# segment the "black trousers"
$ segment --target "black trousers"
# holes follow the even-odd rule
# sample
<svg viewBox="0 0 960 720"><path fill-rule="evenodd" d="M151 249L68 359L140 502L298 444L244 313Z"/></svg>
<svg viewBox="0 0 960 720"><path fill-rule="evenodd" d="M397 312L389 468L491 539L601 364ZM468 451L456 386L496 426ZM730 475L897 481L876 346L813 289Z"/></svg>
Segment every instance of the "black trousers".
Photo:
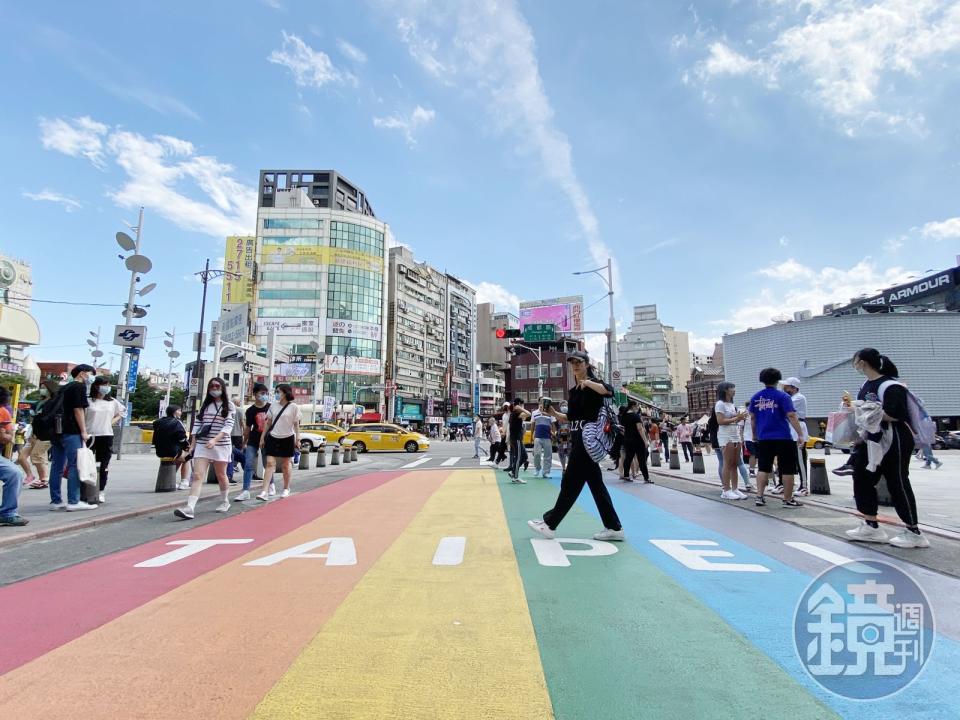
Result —
<svg viewBox="0 0 960 720"><path fill-rule="evenodd" d="M685 462L689 462L692 460L693 452L693 443L690 441L685 441L680 443L682 447L684 455Z"/></svg>
<svg viewBox="0 0 960 720"><path fill-rule="evenodd" d="M807 487L808 469L808 453L805 444L802 448L798 446L798 472L796 478L795 489L803 489ZM783 485L783 473L780 469L778 463L777 473L778 481L778 485Z"/></svg>
<svg viewBox="0 0 960 720"><path fill-rule="evenodd" d="M876 515L878 510L878 499L876 487L881 477L885 478L898 516L907 525L912 527L918 524L916 502L909 479L909 466L914 448L914 440L909 430L896 428L899 423L893 429L893 443L876 470L872 472L867 469L867 453L865 445L860 445L855 448L852 454L854 472L853 479L855 501L858 511L866 515Z"/></svg>
<svg viewBox="0 0 960 720"><path fill-rule="evenodd" d="M112 454L113 440L113 436L95 436L92 447L98 466L98 478L100 491L105 490L108 479L108 468Z"/></svg>
<svg viewBox="0 0 960 720"><path fill-rule="evenodd" d="M509 456L509 462L508 473L514 478L518 477L520 464L523 464L523 458L524 452L522 440L510 441Z"/></svg>
<svg viewBox="0 0 960 720"><path fill-rule="evenodd" d="M586 483L590 489L605 528L619 531L622 527L607 488L602 479L602 473L598 464L592 461L585 449L579 432L572 435L571 451L568 463L561 480L560 492L553 508L544 513L543 520L551 529L555 529L574 505Z"/></svg>
<svg viewBox="0 0 960 720"><path fill-rule="evenodd" d="M641 473L645 480L649 480L649 472L647 466L647 446L642 442L638 444L630 443L624 443L622 451L623 455L622 477L626 479L631 471L634 458L637 459Z"/></svg>

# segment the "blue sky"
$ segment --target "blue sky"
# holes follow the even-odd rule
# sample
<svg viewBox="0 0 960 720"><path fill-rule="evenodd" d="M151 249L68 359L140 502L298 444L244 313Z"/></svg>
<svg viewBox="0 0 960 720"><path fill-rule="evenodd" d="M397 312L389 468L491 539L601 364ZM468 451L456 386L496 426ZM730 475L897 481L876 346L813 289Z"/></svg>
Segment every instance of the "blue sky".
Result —
<svg viewBox="0 0 960 720"><path fill-rule="evenodd" d="M501 308L525 299L583 293L588 304L604 296L601 282L569 273L616 260L616 313L624 332L635 304L658 303L662 319L692 333L692 348L705 351L723 333L768 323L771 317L871 292L915 273L952 266L960 247L960 159L956 107L960 106L960 2L920 0L732 0L728 2L496 2L430 3L407 0L341 3L248 0L244 2L0 4L0 62L6 68L0 130L5 169L0 197L5 233L2 250L33 263L35 298L96 303L124 303L127 281L112 236L145 205L144 252L154 260L148 324L151 337L142 365L163 366L162 330L189 333L198 325L200 288L191 275L222 254L225 233L252 233L257 175L261 167L335 168L365 189L378 215L418 257L471 281ZM36 304L44 341L33 353L40 359L82 360L86 330L120 322L120 308ZM588 327L606 325L606 303L587 310Z"/></svg>

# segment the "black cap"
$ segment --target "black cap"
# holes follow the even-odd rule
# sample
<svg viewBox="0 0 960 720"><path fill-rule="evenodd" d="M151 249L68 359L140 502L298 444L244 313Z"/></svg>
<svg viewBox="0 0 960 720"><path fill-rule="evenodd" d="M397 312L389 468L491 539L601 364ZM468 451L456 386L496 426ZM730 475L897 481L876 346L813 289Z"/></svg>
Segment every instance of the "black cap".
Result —
<svg viewBox="0 0 960 720"><path fill-rule="evenodd" d="M567 358L567 363L575 359L579 359L584 362L589 364L590 361L588 353L586 351L578 350L571 353Z"/></svg>

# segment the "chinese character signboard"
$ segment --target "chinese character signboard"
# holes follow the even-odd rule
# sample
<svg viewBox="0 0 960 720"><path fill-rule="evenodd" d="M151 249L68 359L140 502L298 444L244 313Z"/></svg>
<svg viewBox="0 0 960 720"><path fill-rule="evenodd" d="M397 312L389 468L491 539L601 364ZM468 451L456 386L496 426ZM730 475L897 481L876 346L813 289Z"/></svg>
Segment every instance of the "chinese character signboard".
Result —
<svg viewBox="0 0 960 720"><path fill-rule="evenodd" d="M381 341L382 328L379 324L350 320L345 320L328 318L326 322L326 334L329 336L336 336L353 337Z"/></svg>
<svg viewBox="0 0 960 720"><path fill-rule="evenodd" d="M523 326L523 339L528 342L553 342L556 338L556 325L548 323L532 323Z"/></svg>
<svg viewBox="0 0 960 720"><path fill-rule="evenodd" d="M228 275L223 278L222 295L222 304L225 305L249 302L253 300L253 288L256 242L256 237L248 236L231 236L226 239L226 246L224 260L224 270L231 273L236 273L240 277L232 277Z"/></svg>

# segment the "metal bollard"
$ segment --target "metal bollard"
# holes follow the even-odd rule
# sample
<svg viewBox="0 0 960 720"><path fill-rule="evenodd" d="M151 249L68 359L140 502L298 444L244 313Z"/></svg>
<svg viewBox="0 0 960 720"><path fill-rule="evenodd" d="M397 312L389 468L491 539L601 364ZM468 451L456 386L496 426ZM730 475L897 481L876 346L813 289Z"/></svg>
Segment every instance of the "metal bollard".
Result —
<svg viewBox="0 0 960 720"><path fill-rule="evenodd" d="M334 446L331 451L331 458L330 465L333 466L340 465L340 446Z"/></svg>
<svg viewBox="0 0 960 720"><path fill-rule="evenodd" d="M345 464L352 462L351 447L345 446L342 450L342 462Z"/></svg>
<svg viewBox="0 0 960 720"><path fill-rule="evenodd" d="M351 461L353 462L357 462L358 460L358 452L355 446L351 446L350 451L351 457Z"/></svg>
<svg viewBox="0 0 960 720"><path fill-rule="evenodd" d="M161 458L160 466L158 470L155 488L155 492L168 492L176 490L177 480L177 468L173 458Z"/></svg>
<svg viewBox="0 0 960 720"><path fill-rule="evenodd" d="M829 477L827 473L825 460L817 458L810 458L810 465L809 488L811 494L818 494L827 495L831 494L829 482Z"/></svg>
<svg viewBox="0 0 960 720"><path fill-rule="evenodd" d="M661 455L659 450L653 450L651 453L651 467L662 467Z"/></svg>
<svg viewBox="0 0 960 720"><path fill-rule="evenodd" d="M300 455L300 459L298 465L298 470L309 470L311 467L310 461L311 455L309 451L301 451Z"/></svg>
<svg viewBox="0 0 960 720"><path fill-rule="evenodd" d="M322 467L326 467L326 452L324 446L320 446L317 451L317 456L316 467L320 468Z"/></svg>
<svg viewBox="0 0 960 720"><path fill-rule="evenodd" d="M670 451L669 462L669 468L672 469L677 470L681 469L679 454L676 448L672 448Z"/></svg>
<svg viewBox="0 0 960 720"><path fill-rule="evenodd" d="M705 474L705 468L703 456L702 452L696 451L693 453L693 457L692 464L693 468L692 470L694 474Z"/></svg>
<svg viewBox="0 0 960 720"><path fill-rule="evenodd" d="M826 445L824 448L824 455L831 455L831 449L829 445Z"/></svg>

